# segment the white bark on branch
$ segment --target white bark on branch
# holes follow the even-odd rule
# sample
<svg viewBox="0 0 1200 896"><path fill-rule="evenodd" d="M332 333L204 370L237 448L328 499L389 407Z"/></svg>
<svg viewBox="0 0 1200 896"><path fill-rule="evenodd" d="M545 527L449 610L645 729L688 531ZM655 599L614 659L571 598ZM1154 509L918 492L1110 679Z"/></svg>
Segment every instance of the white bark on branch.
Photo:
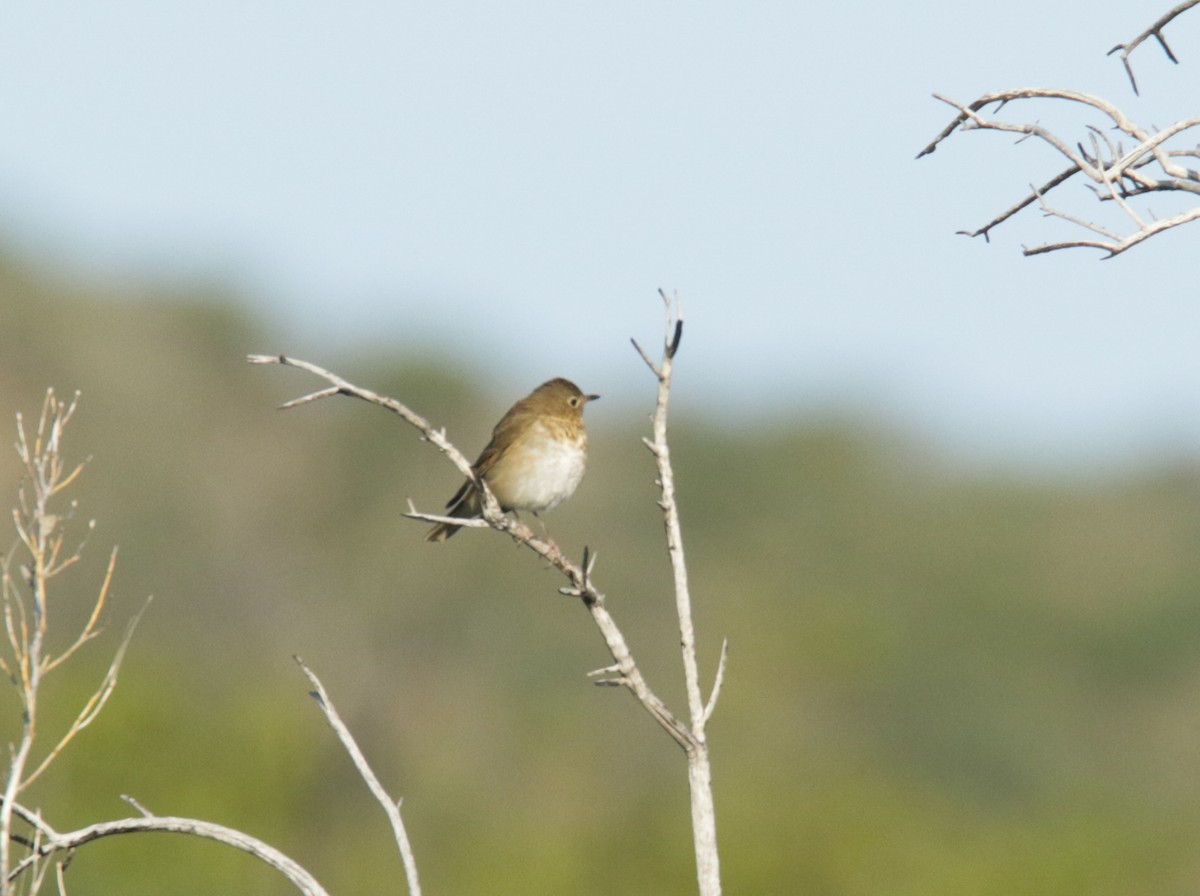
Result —
<svg viewBox="0 0 1200 896"><path fill-rule="evenodd" d="M1137 125L1117 106L1096 96L1072 90L1045 88L1024 88L988 93L966 105L935 94L935 98L960 110L958 116L916 156L920 158L933 152L955 131L990 130L1020 134L1023 139L1032 137L1050 145L1069 162L1069 166L980 228L958 233L990 239L990 231L1036 201L1046 217L1058 218L1091 232L1093 237L1060 241L1023 249L1030 256L1071 248L1084 247L1100 249L1110 258L1160 233L1200 218L1200 206L1161 219L1138 210L1131 200L1157 193L1176 193L1200 196L1200 173L1180 160L1200 159L1200 147L1170 147L1166 144L1200 126L1200 114L1182 119L1162 130L1152 131ZM983 115L985 108L994 105L996 114L1009 103L1026 103L1039 99L1086 105L1107 118L1106 128L1091 126L1086 141L1067 141L1038 122L1013 122ZM1092 181L1090 188L1098 201L1115 203L1133 226L1123 234L1051 205L1046 196L1078 174ZM1153 35L1173 63L1178 61L1163 37L1162 30L1180 14L1199 4L1200 0L1184 0L1131 41L1113 48L1108 55L1118 52L1136 94L1137 86L1129 60L1131 52ZM1108 136L1114 130L1134 140L1134 146L1127 151Z"/></svg>
<svg viewBox="0 0 1200 896"><path fill-rule="evenodd" d="M416 863L400 812L401 801L392 799L380 783L354 738L338 713L321 681L299 657L294 657L296 661L314 688L312 695L344 747L360 775L387 816L404 866L410 896L421 896Z"/></svg>
<svg viewBox="0 0 1200 896"><path fill-rule="evenodd" d="M1185 0L1166 13L1151 26L1127 43L1119 44L1108 51L1108 56L1120 51L1120 57L1135 94L1140 93L1129 60L1130 54L1143 42L1151 36L1155 37L1169 60L1173 63L1178 64L1178 60L1167 43L1162 33L1164 27L1182 13L1198 4L1200 0Z"/></svg>
<svg viewBox="0 0 1200 896"><path fill-rule="evenodd" d="M674 302L660 289L666 308L666 327L661 361L656 365L635 340L633 345L659 382L651 438L643 440L656 462L668 553L672 569L690 719L690 739L685 747L687 754L695 855L701 896L719 896L721 888L711 777L711 767L705 729L715 707L723 680L727 653L727 642L723 645L717 673L707 704L701 694L691 600L668 437L668 411L673 363L682 336L683 320L677 297Z"/></svg>
<svg viewBox="0 0 1200 896"><path fill-rule="evenodd" d="M102 838L122 834L154 832L187 834L213 840L246 852L279 871L306 896L328 896L327 892L306 869L280 851L258 839L232 828L191 818L147 815L92 824L71 832L59 833L49 826L39 815L18 804L14 804L14 811L33 825L38 837L37 847L9 872L5 883L10 884L21 874L34 866L40 860L58 853L71 852L83 845Z"/></svg>
<svg viewBox="0 0 1200 896"><path fill-rule="evenodd" d="M1024 254L1032 256L1071 247L1090 247L1104 250L1110 258L1140 243L1151 236L1200 217L1200 207L1154 221L1138 212L1128 200L1153 193L1173 192L1200 195L1200 171L1179 163L1180 159L1200 158L1200 150L1193 148L1167 148L1168 142L1200 125L1200 115L1184 119L1156 133L1137 125L1118 107L1098 97L1076 91L1051 88L1024 88L989 93L966 105L935 94L935 98L959 110L959 114L917 157L928 155L956 131L993 130L1035 138L1051 146L1071 164L1067 168L981 228L959 232L989 239L991 230L1036 201L1046 216L1061 218L1096 233L1101 239L1067 240L1024 249ZM997 111L1009 104L1035 100L1053 100L1084 105L1104 114L1113 128L1137 141L1129 151L1114 143L1098 128L1091 128L1090 153L1080 141L1073 145L1039 123L1006 121L984 115L985 108L995 105ZM1092 181L1094 196L1102 202L1113 201L1133 224L1133 229L1122 235L1051 206L1046 195L1069 180L1078 173Z"/></svg>

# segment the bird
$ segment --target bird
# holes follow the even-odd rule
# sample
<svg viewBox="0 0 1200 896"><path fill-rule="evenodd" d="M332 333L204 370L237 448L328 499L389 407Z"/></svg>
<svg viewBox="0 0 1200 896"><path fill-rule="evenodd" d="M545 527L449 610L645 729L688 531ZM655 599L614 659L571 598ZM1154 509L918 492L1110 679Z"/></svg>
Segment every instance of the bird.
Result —
<svg viewBox="0 0 1200 896"><path fill-rule="evenodd" d="M601 396L583 393L572 381L559 377L544 382L510 408L493 430L491 439L471 468L476 479L485 481L504 511L532 511L535 515L553 508L574 493L584 473L588 440L583 421L583 406ZM482 512L482 496L474 480L467 479L447 503L447 516L459 518L479 517ZM462 526L443 521L435 525L425 536L426 542L441 542L453 536Z"/></svg>

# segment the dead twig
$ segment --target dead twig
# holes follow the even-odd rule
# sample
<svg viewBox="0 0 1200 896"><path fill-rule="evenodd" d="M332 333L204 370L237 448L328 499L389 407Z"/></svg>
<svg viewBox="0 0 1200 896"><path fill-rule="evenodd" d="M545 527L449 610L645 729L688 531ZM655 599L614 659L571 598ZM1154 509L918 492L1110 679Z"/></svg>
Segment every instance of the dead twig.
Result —
<svg viewBox="0 0 1200 896"><path fill-rule="evenodd" d="M1184 0L1129 42L1116 45L1106 55L1119 54L1135 95L1140 93L1129 59L1130 55L1137 47L1151 36L1155 37L1168 59L1173 63L1178 64L1178 60L1163 36L1162 30L1179 15L1198 4L1200 0Z"/></svg>
<svg viewBox="0 0 1200 896"><path fill-rule="evenodd" d="M937 99L957 108L959 115L918 154L918 158L934 152L943 141L958 130L989 130L1020 134L1024 138L1034 138L1054 148L1071 164L1040 187L1031 187L1029 195L978 229L958 232L990 240L990 231L1036 201L1046 216L1058 218L1091 231L1101 237L1061 241L1024 249L1025 255L1036 255L1067 248L1082 247L1098 248L1112 257L1156 234L1196 219L1200 211L1195 209L1152 222L1129 201L1150 193L1187 193L1200 196L1200 172L1180 162L1200 156L1200 151L1190 148L1168 148L1168 142L1200 126L1200 116L1183 119L1156 133L1137 125L1120 108L1100 98L1075 91L1047 88L1027 88L989 93L966 105L935 94ZM1037 99L1084 105L1107 117L1110 129L1125 134L1137 142L1126 152L1101 129L1090 127L1091 153L1084 150L1082 143L1071 144L1040 123L1006 121L984 114L989 106L1000 108ZM1096 199L1116 204L1133 226L1130 232L1122 234L1050 205L1047 195L1078 174L1089 179Z"/></svg>
<svg viewBox="0 0 1200 896"><path fill-rule="evenodd" d="M421 892L415 859L400 812L401 800L393 800L382 786L351 733L341 718L321 681L298 655L295 660L314 688L312 695L370 791L387 815L405 870L410 896L420 896Z"/></svg>

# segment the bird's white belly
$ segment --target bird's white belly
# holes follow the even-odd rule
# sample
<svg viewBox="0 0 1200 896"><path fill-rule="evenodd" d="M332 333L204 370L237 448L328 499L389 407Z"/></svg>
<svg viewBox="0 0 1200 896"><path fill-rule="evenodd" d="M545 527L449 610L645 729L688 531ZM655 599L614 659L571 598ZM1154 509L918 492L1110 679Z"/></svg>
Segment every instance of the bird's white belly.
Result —
<svg viewBox="0 0 1200 896"><path fill-rule="evenodd" d="M551 509L574 493L584 473L586 456L586 437L573 441L564 441L554 438L546 428L540 426L518 446L514 445L509 454L488 478L489 484L499 501L508 509L538 512Z"/></svg>

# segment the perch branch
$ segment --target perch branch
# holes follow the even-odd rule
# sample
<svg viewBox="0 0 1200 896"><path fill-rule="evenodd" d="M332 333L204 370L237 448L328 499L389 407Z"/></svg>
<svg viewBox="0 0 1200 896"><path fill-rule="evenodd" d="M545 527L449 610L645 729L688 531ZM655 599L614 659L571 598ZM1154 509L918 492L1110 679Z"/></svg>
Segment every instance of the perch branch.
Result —
<svg viewBox="0 0 1200 896"><path fill-rule="evenodd" d="M505 533L558 570L569 582L560 592L580 599L600 632L619 672L617 683L629 690L648 713L685 751L692 747L693 737L689 728L676 717L649 686L636 663L621 630L605 606L605 596L595 585L583 567L572 562L552 540L538 535L521 520L504 514L484 481L476 480L469 461L445 436L444 431L436 429L424 418L400 402L359 387L312 363L282 355L249 355L248 362L256 364L276 364L302 369L330 383L332 388L324 388L287 403L282 407L289 408L310 401L339 394L364 400L393 412L420 431L423 436L451 460L460 473L483 487L484 502L482 522L454 519L457 525L487 526ZM425 521L441 521L440 516L411 510L406 516Z"/></svg>

